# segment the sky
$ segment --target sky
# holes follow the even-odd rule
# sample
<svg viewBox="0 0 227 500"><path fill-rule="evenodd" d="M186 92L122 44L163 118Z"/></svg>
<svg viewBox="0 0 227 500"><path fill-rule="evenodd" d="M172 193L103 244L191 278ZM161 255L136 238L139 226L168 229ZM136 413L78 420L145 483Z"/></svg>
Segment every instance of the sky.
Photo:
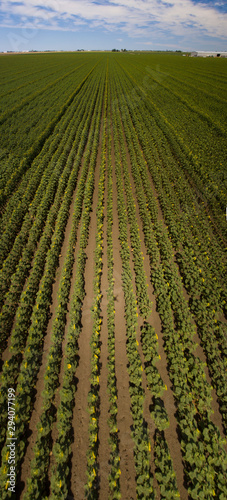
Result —
<svg viewBox="0 0 227 500"><path fill-rule="evenodd" d="M20 1L4 0L0 2L0 51L58 50L109 50L113 49L142 50L180 50L184 51L197 50L227 51L227 0L96 0L46 0L42 2L38 0L24 0Z"/></svg>

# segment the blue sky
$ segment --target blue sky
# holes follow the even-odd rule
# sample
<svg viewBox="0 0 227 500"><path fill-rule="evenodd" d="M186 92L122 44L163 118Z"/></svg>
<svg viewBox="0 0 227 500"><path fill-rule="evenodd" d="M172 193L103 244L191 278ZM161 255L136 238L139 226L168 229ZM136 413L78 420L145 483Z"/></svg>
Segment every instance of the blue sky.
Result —
<svg viewBox="0 0 227 500"><path fill-rule="evenodd" d="M0 51L52 50L103 49L123 48L136 50L227 50L227 0L110 0L85 1L71 0L45 0L44 6L40 0L25 0L19 1L5 0L0 3Z"/></svg>

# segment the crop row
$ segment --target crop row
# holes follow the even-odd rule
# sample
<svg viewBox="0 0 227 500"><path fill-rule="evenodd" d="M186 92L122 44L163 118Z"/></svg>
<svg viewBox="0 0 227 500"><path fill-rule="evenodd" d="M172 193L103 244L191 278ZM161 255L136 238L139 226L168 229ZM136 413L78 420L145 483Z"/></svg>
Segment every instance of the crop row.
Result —
<svg viewBox="0 0 227 500"><path fill-rule="evenodd" d="M65 354L64 370L60 404L57 411L57 419L58 437L53 449L53 453L55 457L55 463L52 470L51 487L51 500L63 498L67 498L68 490L69 462L72 439L72 420L76 389L75 380L75 371L78 364L78 348L77 343L81 328L81 314L84 296L85 296L84 281L84 275L87 256L86 251L89 233L90 215L92 208L96 161L99 142L103 95L103 80L99 89L99 97L97 104L95 134L93 140L91 155L89 159L90 165L90 173L87 181L80 235L80 244L77 261L73 300L72 305L71 320L68 335L68 339Z"/></svg>
<svg viewBox="0 0 227 500"><path fill-rule="evenodd" d="M167 442L164 435L163 430L169 426L168 416L164 407L164 403L161 399L162 394L166 388L158 371L155 365L160 356L158 354L156 334L154 337L154 329L148 324L144 323L141 332L141 344L145 360L144 364L148 387L153 397L153 402L151 408L151 415L156 427L156 431L157 441L155 438L155 454L156 452L156 443L157 447L156 462L157 468L155 472L161 492L167 498L178 498L179 494L176 483L176 478ZM128 208L130 208L130 200L131 206L135 207L132 194L132 188L125 168L124 179L127 180L125 189L127 194ZM119 134L121 143L121 151L123 152L125 147L123 133ZM118 132L121 130L122 126L118 112L116 115L118 126ZM133 220L135 225L136 216L134 212ZM138 274L138 267L134 271ZM132 220L129 219L132 225ZM128 190L127 188L128 181ZM137 232L138 235L138 227Z"/></svg>
<svg viewBox="0 0 227 500"><path fill-rule="evenodd" d="M45 386L43 394L43 405L38 428L38 432L34 452L35 456L31 464L31 474L28 480L27 498L42 498L48 488L47 476L51 449L51 440L52 426L56 416L56 411L54 407L54 401L58 384L62 354L62 343L66 320L67 307L71 283L73 265L75 260L74 254L79 222L84 202L84 210L81 223L82 227L80 235L84 246L87 242L84 238L87 233L91 208L93 188L93 167L90 163L92 148L97 149L98 134L94 131L99 129L100 124L96 118L97 114L95 112L86 149L86 156L74 206L72 226L66 258L64 262L58 296L58 304L53 327L52 342L48 356L44 377L45 381ZM74 391L74 376L78 361L77 356L77 342L80 331L81 305L83 301L83 281L84 261L80 247L80 256L77 261L77 271L76 280L78 288L74 295L71 317L71 323L67 337L67 358L65 362L65 377L61 394L61 406L57 415L62 421L62 407L68 403L68 409L73 409L72 400L67 390ZM61 439L54 449L57 464L63 464L63 458L61 461ZM69 431L71 411L65 416L67 424L65 430L65 439L69 437ZM59 483L53 474L52 484L54 493L59 495ZM97 113L100 106L100 97L97 101L95 109ZM79 290L81 290L80 297L80 303L78 303ZM67 463L68 454L63 456ZM61 427L58 422L58 428L61 435ZM65 490L62 483L62 495ZM64 483L67 485L67 475ZM83 189L86 183L86 190Z"/></svg>
<svg viewBox="0 0 227 500"><path fill-rule="evenodd" d="M154 448L155 463L156 467L155 472L156 478L158 482L161 494L163 498L175 499L180 497L176 481L176 475L173 466L173 464L164 431L169 427L169 421L162 397L163 392L167 389L157 368L156 364L160 358L158 351L158 337L153 327L145 321L141 328L141 342L144 359L144 368L149 389L152 395L151 416L155 423Z"/></svg>
<svg viewBox="0 0 227 500"><path fill-rule="evenodd" d="M100 345L100 335L102 320L101 311L102 313L102 294L101 290L102 286L101 278L102 274L102 265L104 233L103 223L104 221L104 215L106 172L107 165L108 186L107 215L107 255L108 277L109 286L108 291L107 321L108 327L108 346L109 350L108 363L108 372L109 414L110 416L108 421L109 429L110 459L109 489L112 499L117 499L121 498L120 491L119 478L121 473L120 468L120 460L118 446L117 411L117 402L114 349L115 339L114 316L113 270L112 225L113 221L112 204L112 177L110 161L111 140L109 130L107 126L109 111L108 67L107 66L106 83L104 99L101 163L99 169L98 204L96 214L97 227L96 232L96 239L94 281L93 288L94 298L92 307L93 321L93 329L90 343L91 347L91 376L90 380L91 384L88 399L88 407L90 416L89 425L89 446L87 454L87 474L88 478L85 487L85 492L86 498L91 499L96 498L98 494L98 477L99 473L98 456L99 412L99 403Z"/></svg>
<svg viewBox="0 0 227 500"><path fill-rule="evenodd" d="M215 490L221 495L226 494L223 482L224 470L220 461L219 454L224 458L223 451L223 444L218 430L212 423L209 417L209 390L207 396L205 383L205 375L198 360L193 361L194 357L188 348L187 341L184 347L184 343L188 338L188 332L181 329L181 336L175 332L172 314L173 301L170 303L169 287L174 285L165 280L163 268L158 259L154 263L154 255L158 256L156 251L152 256L152 248L157 247L158 243L154 237L150 240L151 246L148 250L151 257L151 280L155 288L157 304L163 327L163 335L165 342L171 380L173 384L174 395L178 401L178 422L181 429L182 439L182 449L185 462L190 463L190 456L186 451L187 447L191 449L190 439L193 440L195 454L200 452L200 459L196 460L193 454L195 468L192 479L192 471L186 466L187 476L189 480L189 490L194 499L198 493L212 495ZM146 198L143 192L138 167L138 156L136 166L129 143L135 146L136 142L133 138L133 127L131 124L131 136L128 145L131 156L132 167L137 189L138 202L141 207L140 211L143 225L147 233L147 224L146 220L149 216L146 204ZM202 383L202 395L200 387L194 387L193 382L188 375L191 369L191 359L194 364L192 376L195 369L198 376L197 385ZM130 124L130 116L125 105L123 116L125 130L127 130L127 120ZM208 453L207 446L212 452L212 466L209 461L209 466L204 463L206 453ZM199 427L198 434L202 433L202 438L197 440L195 425ZM190 414L190 418L185 417L186 407ZM200 403L202 408L195 409ZM207 415L205 409L206 404L208 408ZM212 427L213 436L209 433ZM203 458L201 463L201 449ZM139 144L137 140L137 147L139 150ZM149 241L146 235L145 240ZM190 391L194 388L194 393Z"/></svg>
<svg viewBox="0 0 227 500"><path fill-rule="evenodd" d="M97 497L98 481L98 443L99 421L99 402L100 404L99 391L100 359L100 335L102 322L101 309L101 301L102 297L101 286L101 280L103 264L102 260L103 254L103 240L104 236L103 232L104 210L105 175L106 167L106 124L107 102L107 83L108 67L106 73L103 105L102 128L101 159L99 166L99 173L98 194L96 214L96 243L94 255L94 268L93 291L93 303L91 308L93 325L92 326L92 334L90 339L91 355L90 387L88 395L89 427L89 444L87 452L87 481L85 485L85 496L90 500Z"/></svg>
<svg viewBox="0 0 227 500"><path fill-rule="evenodd" d="M121 159L123 171L124 185L126 196L126 208L129 225L130 237L131 245L133 256L135 276L136 291L139 310L141 316L145 319L151 314L151 304L148 296L146 279L144 268L144 257L141 248L141 242L139 236L139 227L136 218L136 212L128 168L122 127L120 126L119 113L115 111L118 128L119 139ZM127 232L125 227L125 239L127 239Z"/></svg>
<svg viewBox="0 0 227 500"><path fill-rule="evenodd" d="M201 192L206 196L207 183L212 184L212 189L216 200L221 197L224 203L224 191L222 182L223 178L223 166L225 159L225 146L226 132L224 123L226 118L225 113L224 99L219 104L216 99L220 91L216 88L215 97L207 96L203 91L198 96L197 89L194 89L192 94L187 86L187 78L184 79L185 89L180 88L176 80L173 85L170 77L172 72L170 69L170 76L160 71L160 65L156 71L149 67L146 68L146 76L144 76L144 67L134 59L130 64L127 63L126 68L137 83L145 92L147 102L152 101L153 108L162 114L168 124L168 130L177 133L178 140L192 158L195 164L190 170L190 177L194 177L195 173L194 167L197 169L199 174L196 179L196 188L201 187ZM171 112L175 107L175 113ZM219 127L214 126L219 123Z"/></svg>
<svg viewBox="0 0 227 500"><path fill-rule="evenodd" d="M79 113L81 108L80 104L81 96L86 97L86 92L89 96L89 89L85 86L82 90L81 94L76 95L68 109L66 111L60 122L56 124L54 135L50 135L45 142L44 146L38 156L32 164L28 172L25 173L19 187L8 202L2 218L2 228L3 232L8 228L4 243L4 237L3 235L1 246L1 263L7 254L7 249L6 242L8 242L8 253L15 238L21 227L21 222L26 213L27 220L26 223L31 225L36 214L37 209L39 205L47 187L51 173L59 158L64 154L64 158L67 158L67 142L73 134L72 124L76 125L75 116L75 111L78 107ZM22 240L22 244L27 240Z"/></svg>
<svg viewBox="0 0 227 500"><path fill-rule="evenodd" d="M77 73L75 60L69 54L62 64L49 69L31 93L22 75L15 92L22 96L19 104L5 120L0 144L3 172L0 179L1 227L0 261L1 353L8 358L2 365L0 397L1 446L0 495L4 500L20 495L23 460L32 455L24 495L24 500L66 500L70 493L74 448L78 431L74 424L80 353L78 340L83 328L83 307L86 289L85 276L91 213L94 208L94 187L98 181L94 267L92 315L93 322L90 337L90 386L87 403L89 415L86 481L84 496L90 500L97 499L105 472L101 471L100 412L108 409L109 446L108 475L109 499L121 499L120 437L118 430L118 381L116 375L113 225L114 184L116 181L116 199L123 288L130 403L137 499L156 498L153 482L153 467L160 498L179 499L177 476L184 475L181 479L191 499L227 498L227 489L225 441L216 422L220 420L211 392L216 392L224 429L227 425L226 324L227 301L224 268L224 188L221 184L223 150L218 156L218 149L224 142L224 122L219 126L218 101L209 113L209 89L205 82L211 81L213 88L222 88L223 76L199 72L200 84L207 89L199 110L192 97L183 90L194 75L193 63L181 57L181 65L187 69L185 83L177 69L176 58L166 67L175 78L167 79L167 72L143 65L152 56L111 54L80 57L83 63ZM7 445L8 387L15 389L16 465L16 496L9 491L9 449ZM181 449L182 470L177 471L171 457L170 418L165 407L166 391L172 391L176 411L177 435ZM70 230L57 293L57 305L52 324L50 310L66 227ZM102 321L107 313L107 385L108 399L99 400L104 390L105 370L101 370L102 353ZM36 386L44 382L33 449L28 437L35 418ZM153 328L148 280L152 286L156 308L161 321L161 336ZM163 383L159 351L161 342L164 348L170 388ZM107 253L107 310L102 300L106 269L103 264L105 249ZM145 271L140 234L143 239L150 265L149 277ZM145 396L149 407L148 422L144 412ZM26 113L33 126L26 129ZM218 144L216 150L210 129L210 125ZM11 123L10 144L5 144ZM10 332L9 351L4 352ZM21 135L13 132L17 130L21 119ZM8 100L14 99L10 86ZM196 118L198 132L192 127ZM179 119L183 109L182 128ZM180 105L173 114L176 101ZM204 150L199 150L204 139ZM210 154L210 167L206 166ZM44 346L50 344L45 354ZM44 380L39 379L44 370Z"/></svg>
<svg viewBox="0 0 227 500"><path fill-rule="evenodd" d="M62 71L66 70L60 65L55 64L48 68L49 71L47 73L47 68L38 70L31 73L32 79L25 81L25 77L23 74L22 80L19 85L19 79L15 78L10 81L9 79L5 85L7 90L4 93L3 84L1 86L1 109L5 109L3 108L9 106L8 99L9 95L13 94L12 98L10 98L10 103L11 107L14 107L14 101L18 103L19 100L27 98L30 94L34 95L34 91L39 89L41 84L46 84L44 88L45 88L47 84L51 83L53 79L53 74L56 78L57 75L64 76L68 74L68 71L62 75ZM73 66L75 70L75 61L66 67L68 68ZM26 74L27 79L30 74ZM4 100L6 103L4 107ZM52 83L55 84L56 80ZM15 85L15 80L16 82L16 88ZM76 69L78 69L78 65Z"/></svg>
<svg viewBox="0 0 227 500"><path fill-rule="evenodd" d="M115 365L115 308L114 285L114 281L113 272L114 268L113 247L113 234L112 230L113 224L113 172L112 155L112 141L111 128L110 91L108 96L107 135L107 251L108 281L109 284L107 292L108 303L107 308L108 336L108 382L109 404L109 418L108 422L110 431L109 442L111 450L110 455L110 463L109 486L111 493L110 499L117 500L121 498L120 487L120 470L119 466L120 462L118 428L118 418L117 385Z"/></svg>
<svg viewBox="0 0 227 500"><path fill-rule="evenodd" d="M57 114L55 111L54 117L49 121L44 129L40 134L33 142L32 146L27 150L20 162L18 169L14 171L8 180L4 188L0 193L0 205L4 204L11 195L21 178L30 166L32 161L39 153L46 140L53 131L56 125L63 116L86 81L88 79L94 68L92 68L84 78L79 83L68 98L60 108ZM58 89L57 95L53 97L55 103L57 98L58 100L59 91Z"/></svg>
<svg viewBox="0 0 227 500"><path fill-rule="evenodd" d="M143 107L144 113L153 142L158 132L159 138L156 147L162 148L167 138L169 150L169 157L173 153L176 161L177 158L181 168L180 179L185 175L192 186L193 190L199 193L199 197L208 204L209 209L215 219L215 223L214 228L219 226L223 235L227 233L224 223L223 211L225 208L225 192L222 187L223 178L221 177L223 174L216 173L219 163L218 171L223 172L223 165L224 157L221 162L220 155L216 153L225 149L225 140L223 137L218 149L215 141L210 140L205 148L204 143L208 138L203 138L203 144L199 146L198 151L195 151L195 139L193 136L193 148L188 144L187 135L182 135L182 129L179 123L173 125L171 119L174 115L172 111L174 104L165 100L165 106L160 106L155 89L152 93L138 84L139 78L136 80L136 72L130 73L124 67L124 77L127 87L131 88L129 96L130 106L132 109ZM142 125L141 120L133 113L135 118L139 122L145 136L146 136L146 130ZM208 158L199 158L199 152L203 152L208 151ZM188 122L194 127L194 122L189 113ZM199 132L195 136L199 138L204 127L200 125ZM209 151L209 147L215 144L215 151ZM155 123L155 127L151 128L151 116ZM164 163L165 169L168 168L168 163ZM133 91L133 101L130 97ZM158 128L162 131L160 135ZM150 140L148 145L152 146ZM209 127L206 133L209 134ZM167 109L170 115L168 117ZM126 73L128 77L125 79Z"/></svg>
<svg viewBox="0 0 227 500"><path fill-rule="evenodd" d="M3 412L3 407L6 407L6 388L8 383L14 386L17 380L15 373L18 373L19 368L27 338L28 333L31 322L31 315L36 299L45 264L45 259L50 247L53 243L53 225L56 223L57 215L62 203L64 211L67 205L68 207L75 188L82 156L85 145L81 140L80 146L75 157L75 150L73 149L68 158L65 167L67 184L60 182L60 196L56 195L55 201L47 218L47 221L37 251L35 255L32 268L21 297L19 306L17 311L15 324L12 332L11 339L10 351L12 355L10 359L3 366L1 398L2 410L2 418L5 418L5 409ZM85 136L86 138L90 125L91 115L88 115L84 125L85 127ZM63 193L67 187L68 195L66 202L64 202ZM1 430L4 436L4 425ZM96 93L94 96L93 106L95 102ZM72 172L72 161L74 164L74 168ZM64 219L66 224L67 218ZM20 286L20 279L18 280Z"/></svg>
<svg viewBox="0 0 227 500"><path fill-rule="evenodd" d="M51 301L52 287L57 265L64 236L64 230L68 217L69 209L75 185L74 177L77 171L72 170L70 178L58 216L50 250L47 255L46 263L43 277L41 281L39 291L33 311L31 321L28 338L21 367L20 374L18 379L16 415L17 435L20 439L20 446L18 452L18 460L17 464L18 468L24 453L25 445L23 438L27 423L28 422L33 402L32 395L32 391L41 361L41 357L39 353L42 346L49 315L49 308ZM7 450L3 447L3 461L2 466L4 483L5 475L7 469L6 462ZM92 141L94 147L91 160L94 169L96 155L97 143L98 139ZM82 243L86 234L81 234ZM94 119L93 121L93 131L95 128ZM91 178L90 184L93 182Z"/></svg>
<svg viewBox="0 0 227 500"><path fill-rule="evenodd" d="M191 244L192 236L190 232L191 228L185 227L185 220L181 221L180 213L174 209L178 199L170 197L170 189L161 168L157 170L152 161L154 155L155 147L151 146L145 137L145 135L141 128L141 120L139 110L134 114L130 102L128 102L132 119L142 145L144 154L153 177L159 196L161 207L168 224L168 230L172 238L171 240L178 251L178 263L183 261L184 267L184 271L187 270L187 276L183 273L184 282L188 283L192 283L192 277L197 280L196 286L186 287L195 299L192 303L198 307L193 306L194 317L198 327L198 332L201 336L205 350L208 354L211 349L211 354L208 358L208 364L212 378L213 385L216 387L219 399L224 422L226 418L224 406L225 406L224 394L226 390L225 379L225 370L220 352L220 349L224 350L226 343L223 333L225 326L217 319L216 312L221 312L221 305L223 301L220 289L220 286L215 278L215 269L212 262L212 270L214 274L209 281L212 254L208 256L206 250L201 251L205 243L196 236ZM197 246L199 255L198 264L194 261L193 265L189 262L187 249L193 245L195 249ZM214 307L214 312L207 318L204 313L200 314L200 309L204 310L199 302L207 308L212 301ZM223 338L217 347L217 341L211 333L213 329L218 338ZM143 110L143 120L147 123L145 106L140 105ZM198 302L197 298L198 286L201 294ZM163 184L168 191L168 194L163 192ZM134 138L130 137L129 148ZM138 161L142 156L139 150L138 155ZM178 197L179 195L179 186L182 182L178 181ZM152 207L152 221L155 215ZM209 361L215 359L215 363L211 364ZM154 128L153 135L155 137L156 128ZM166 157L165 165L169 165ZM208 329L209 337L205 333ZM220 274L223 269L220 266ZM206 272L206 278L202 277ZM193 225L197 224L195 219ZM173 164L170 165L174 168Z"/></svg>
<svg viewBox="0 0 227 500"><path fill-rule="evenodd" d="M3 340L7 338L7 334L11 329L14 316L23 287L31 267L33 257L35 251L35 261L28 280L29 291L33 290L33 296L41 278L45 261L45 256L49 246L44 247L42 243L45 239L45 234L52 234L51 229L54 225L61 201L71 173L72 165L74 165L74 178L76 182L80 166L80 163L87 139L90 124L95 101L93 101L93 105L89 106L88 115L82 107L81 114L81 120L75 137L75 130L72 129L65 146L63 153L57 162L55 168L47 186L45 193L36 213L36 218L30 230L28 240L21 257L19 253L14 252L10 254L14 259L14 263L19 259L16 270L13 276L10 276L11 267L9 257L8 260L8 266L3 268L2 273L2 284L6 289L11 278L11 282L1 314L1 347L4 348ZM21 305L23 313L20 312L20 317L29 321L28 307L32 305L23 296L21 299ZM25 223L22 228L18 238L26 239L26 232L27 228ZM38 264L37 255L41 256ZM35 275L36 289L34 281L33 275ZM50 205L54 198L54 205ZM38 241L39 245L37 252L36 250ZM78 153L75 160L75 152Z"/></svg>
<svg viewBox="0 0 227 500"><path fill-rule="evenodd" d="M117 187L117 203L119 227L119 236L121 248L120 252L122 261L122 278L125 302L125 315L127 340L126 347L128 359L128 369L130 385L129 390L131 402L131 410L133 421L133 428L132 435L134 442L134 456L136 472L137 498L154 498L153 479L150 473L150 445L147 428L144 424L143 412L144 396L144 391L142 387L142 365L138 350L138 344L136 339L137 323L137 306L135 296L133 290L133 278L130 263L130 254L127 235L127 217L122 178L122 168L121 163L119 130L115 112L116 108L112 104L113 138L114 142L115 160L115 168ZM115 102L112 97L112 102Z"/></svg>
<svg viewBox="0 0 227 500"><path fill-rule="evenodd" d="M32 150L35 143L37 147L37 139L44 131L48 130L48 125L55 120L55 119L83 79L86 78L86 74L92 69L92 65L84 63L76 72L74 67L65 78L61 78L57 80L54 86L52 82L42 90L37 91L34 96L30 95L27 99L19 99L18 101L20 104L11 110L13 114L9 116L1 126L2 133L0 143L2 148L7 151L13 151L20 159L26 161L27 154ZM9 114L10 112L10 102L9 104Z"/></svg>

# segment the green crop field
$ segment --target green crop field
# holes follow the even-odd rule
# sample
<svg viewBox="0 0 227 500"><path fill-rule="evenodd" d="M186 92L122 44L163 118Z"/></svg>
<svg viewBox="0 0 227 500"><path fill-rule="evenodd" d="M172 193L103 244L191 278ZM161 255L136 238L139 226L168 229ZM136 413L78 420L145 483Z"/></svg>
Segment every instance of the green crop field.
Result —
<svg viewBox="0 0 227 500"><path fill-rule="evenodd" d="M226 360L227 348L226 262L227 128L227 60L219 58L192 58L170 53L141 53L74 52L0 55L0 262L0 331L1 363L0 386L0 439L1 447L0 498L22 500L168 499L227 500L226 458L227 398Z"/></svg>

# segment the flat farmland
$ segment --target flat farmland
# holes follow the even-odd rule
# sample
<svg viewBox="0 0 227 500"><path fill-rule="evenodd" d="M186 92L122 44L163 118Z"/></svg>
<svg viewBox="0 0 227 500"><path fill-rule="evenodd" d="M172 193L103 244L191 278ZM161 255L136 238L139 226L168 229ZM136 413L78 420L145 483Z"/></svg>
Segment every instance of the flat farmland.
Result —
<svg viewBox="0 0 227 500"><path fill-rule="evenodd" d="M227 142L227 60L218 58L191 58L169 53L73 53L57 53L5 55L0 58L0 307L1 368L0 381L0 440L1 446L0 499L59 500L214 499L225 500L227 496L226 458L227 398L226 362L227 346L226 248Z"/></svg>

